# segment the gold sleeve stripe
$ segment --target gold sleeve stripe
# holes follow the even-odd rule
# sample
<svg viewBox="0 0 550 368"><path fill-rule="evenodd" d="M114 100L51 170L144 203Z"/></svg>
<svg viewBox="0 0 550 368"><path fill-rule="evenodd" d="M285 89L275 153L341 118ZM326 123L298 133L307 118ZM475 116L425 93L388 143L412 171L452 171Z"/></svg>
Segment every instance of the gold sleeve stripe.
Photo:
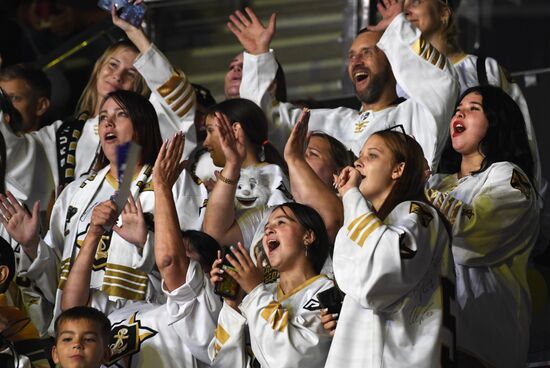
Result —
<svg viewBox="0 0 550 368"><path fill-rule="evenodd" d="M447 218L451 225L454 225L455 222L459 212L462 206L462 202L461 201L457 201L457 202L453 209L451 213Z"/></svg>
<svg viewBox="0 0 550 368"><path fill-rule="evenodd" d="M377 217L373 214L371 213L360 222L355 229L351 232L349 236L352 241L356 241L359 236L363 231L371 222L376 221Z"/></svg>
<svg viewBox="0 0 550 368"><path fill-rule="evenodd" d="M164 98L170 94L173 91L182 83L186 82L186 79L183 73L179 71L176 71L166 82L157 88L157 92Z"/></svg>
<svg viewBox="0 0 550 368"><path fill-rule="evenodd" d="M381 225L381 223L377 221L376 221L364 231L359 240L357 243L360 247L363 247L366 240L372 233L374 231L380 227Z"/></svg>
<svg viewBox="0 0 550 368"><path fill-rule="evenodd" d="M127 288L132 289L136 291L144 292L147 288L147 283L140 284L125 279L114 277L109 276L105 276L103 279L103 283L106 284L112 285L116 285Z"/></svg>
<svg viewBox="0 0 550 368"><path fill-rule="evenodd" d="M348 231L351 231L354 226L360 221L366 217L368 216L368 214L364 214L360 216L352 221L348 226Z"/></svg>
<svg viewBox="0 0 550 368"><path fill-rule="evenodd" d="M216 329L215 332L215 337L221 344L221 345L225 344L230 337L229 333L220 325L218 324Z"/></svg>
<svg viewBox="0 0 550 368"><path fill-rule="evenodd" d="M184 95L188 92L189 88L192 88L190 84L191 83L183 83L183 82L179 85L169 94L165 97L164 98L167 103L171 105L172 104L179 100Z"/></svg>
<svg viewBox="0 0 550 368"><path fill-rule="evenodd" d="M194 95L194 91L192 87L184 91L184 96L180 98L174 103L169 103L170 106L173 111L176 112L183 106L193 99Z"/></svg>
<svg viewBox="0 0 550 368"><path fill-rule="evenodd" d="M148 281L146 277L145 279L138 275L133 275L122 272L116 271L111 269L107 269L109 270L106 270L105 277L111 277L115 279L118 279L127 281L137 285L143 285L147 283Z"/></svg>
<svg viewBox="0 0 550 368"><path fill-rule="evenodd" d="M216 355L218 354L222 347L218 343L214 343L214 348Z"/></svg>
<svg viewBox="0 0 550 368"><path fill-rule="evenodd" d="M425 41L421 36L412 46L414 52L429 62L441 69L445 67L446 63L446 59L435 47Z"/></svg>
<svg viewBox="0 0 550 368"><path fill-rule="evenodd" d="M187 105L182 110L178 111L177 110L175 111L178 116L178 117L183 118L196 103L196 97L194 93L192 98Z"/></svg>
<svg viewBox="0 0 550 368"><path fill-rule="evenodd" d="M456 199L450 196L448 196L447 200L443 207L439 207L442 213L446 215L448 215L447 214L451 208L451 207L456 201Z"/></svg>
<svg viewBox="0 0 550 368"><path fill-rule="evenodd" d="M288 311L283 308L280 303L276 302L272 302L262 310L261 315L264 320L271 326L273 330L283 332L288 324Z"/></svg>

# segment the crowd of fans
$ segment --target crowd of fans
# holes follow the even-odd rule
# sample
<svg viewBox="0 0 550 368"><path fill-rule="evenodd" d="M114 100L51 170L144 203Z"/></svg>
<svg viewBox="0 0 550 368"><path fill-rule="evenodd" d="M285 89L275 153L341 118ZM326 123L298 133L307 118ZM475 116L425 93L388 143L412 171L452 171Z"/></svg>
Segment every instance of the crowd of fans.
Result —
<svg viewBox="0 0 550 368"><path fill-rule="evenodd" d="M264 25L250 8L230 14L227 26L245 50L230 61L225 81L226 100L216 103L205 88L194 84L149 41L144 31L122 20L113 9L112 22L126 33L128 39L114 43L99 57L72 117L40 126L49 106L50 86L42 72L24 64L0 69L0 359L9 366L78 367L525 367L527 358L532 307L528 268L531 255L544 249L548 207L535 134L523 94L494 59L465 54L457 43L453 0L381 0L378 5L381 22L360 31L349 49L347 69L362 108L308 109L286 102L283 70L270 46L276 31L276 14ZM123 172L118 147L132 141L141 147L134 172ZM114 203L127 175L131 176L130 194L124 207Z"/></svg>

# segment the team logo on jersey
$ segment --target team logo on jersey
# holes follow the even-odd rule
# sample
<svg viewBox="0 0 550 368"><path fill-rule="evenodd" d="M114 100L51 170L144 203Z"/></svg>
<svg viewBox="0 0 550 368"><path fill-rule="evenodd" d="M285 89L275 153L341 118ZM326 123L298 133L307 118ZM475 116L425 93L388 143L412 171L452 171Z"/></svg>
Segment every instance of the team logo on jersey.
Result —
<svg viewBox="0 0 550 368"><path fill-rule="evenodd" d="M112 231L104 233L101 238L98 245L96 252L95 259L92 268L95 272L96 271L105 269L107 262L108 254L110 246L111 241ZM80 249L86 235L91 224L88 224L85 230L81 233L77 234L75 246Z"/></svg>
<svg viewBox="0 0 550 368"><path fill-rule="evenodd" d="M430 213L419 204L418 203L412 202L411 204L409 213L414 213L418 215L420 222L422 226L427 227L433 218L433 215Z"/></svg>
<svg viewBox="0 0 550 368"><path fill-rule="evenodd" d="M313 298L309 299L303 307L303 308L307 310L312 311L320 310L321 308L319 301Z"/></svg>
<svg viewBox="0 0 550 368"><path fill-rule="evenodd" d="M521 173L515 169L514 169L512 174L511 181L510 183L512 187L518 190L524 194L527 199L529 199L531 195L530 186L529 180Z"/></svg>
<svg viewBox="0 0 550 368"><path fill-rule="evenodd" d="M123 358L132 356L140 351L141 345L144 341L156 335L159 332L141 325L141 321L136 318L137 312L135 312L130 318L126 325L124 320L114 324L111 330L111 337L109 346L111 350L111 358L105 365L111 365Z"/></svg>

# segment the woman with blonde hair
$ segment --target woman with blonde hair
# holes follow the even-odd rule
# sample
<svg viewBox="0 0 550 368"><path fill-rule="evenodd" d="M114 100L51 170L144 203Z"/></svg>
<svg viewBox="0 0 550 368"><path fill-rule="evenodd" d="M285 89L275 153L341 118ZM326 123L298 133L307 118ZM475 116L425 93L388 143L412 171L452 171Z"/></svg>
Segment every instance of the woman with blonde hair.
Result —
<svg viewBox="0 0 550 368"><path fill-rule="evenodd" d="M193 125L194 89L180 70L175 70L166 58L147 38L142 29L133 26L118 17L113 10L113 23L125 31L130 41L119 41L110 46L96 62L89 80L78 102L75 117L63 121L59 120L35 132L19 136L15 135L8 125L0 124L0 130L6 138L7 144L8 160L13 163L9 170L14 178L22 183L32 182L35 177L40 177L42 185L51 178L49 185L64 186L79 177L92 171L96 156L100 152L98 130L98 119L99 107L107 94L120 89L136 92L149 98L157 113L162 137L168 138L178 131L186 132L186 156L195 147L195 129L190 129ZM28 158L38 150L44 150L50 168L38 167L34 170L28 170ZM47 205L50 191L42 198L42 207Z"/></svg>

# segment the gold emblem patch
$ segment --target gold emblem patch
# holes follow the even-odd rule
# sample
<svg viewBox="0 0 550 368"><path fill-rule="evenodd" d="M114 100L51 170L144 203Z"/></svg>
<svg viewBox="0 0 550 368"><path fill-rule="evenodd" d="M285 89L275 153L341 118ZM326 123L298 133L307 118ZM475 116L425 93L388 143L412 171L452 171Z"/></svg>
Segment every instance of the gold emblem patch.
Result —
<svg viewBox="0 0 550 368"><path fill-rule="evenodd" d="M423 208L419 203L413 202L411 204L409 213L414 213L418 215L422 226L427 227L433 218L433 215Z"/></svg>

